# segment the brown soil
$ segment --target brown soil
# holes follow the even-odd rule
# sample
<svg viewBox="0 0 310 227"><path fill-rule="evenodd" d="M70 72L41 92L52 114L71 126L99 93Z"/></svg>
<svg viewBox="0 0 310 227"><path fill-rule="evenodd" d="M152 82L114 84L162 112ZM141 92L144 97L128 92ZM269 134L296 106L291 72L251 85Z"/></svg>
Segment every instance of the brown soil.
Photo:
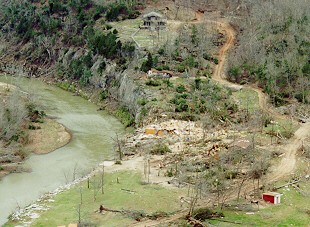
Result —
<svg viewBox="0 0 310 227"><path fill-rule="evenodd" d="M53 151L65 145L70 141L71 137L70 133L67 130L64 126L56 122L55 120L46 118L43 123L37 123L33 125L36 127L40 127L40 129L33 130L29 130L29 137L28 135L29 142L25 147L26 151L32 152L36 154L45 154Z"/></svg>
<svg viewBox="0 0 310 227"><path fill-rule="evenodd" d="M71 136L67 129L62 125L58 123L52 119L46 118L43 123L36 123L33 125L41 129L31 130L28 131L28 144L24 146L25 154L33 153L38 154L46 154L55 150L65 145L70 142ZM16 172L20 172L31 171L22 167L22 160L16 158L16 160L12 158L12 162L8 164L1 164L2 170L0 170L0 179L10 173Z"/></svg>

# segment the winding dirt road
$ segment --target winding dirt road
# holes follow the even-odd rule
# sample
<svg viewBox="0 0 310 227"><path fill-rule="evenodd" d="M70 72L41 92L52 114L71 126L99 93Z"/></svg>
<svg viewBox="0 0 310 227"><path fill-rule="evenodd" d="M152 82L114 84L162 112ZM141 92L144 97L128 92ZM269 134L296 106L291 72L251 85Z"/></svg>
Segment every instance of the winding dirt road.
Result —
<svg viewBox="0 0 310 227"><path fill-rule="evenodd" d="M220 50L218 56L219 64L215 66L214 72L212 78L216 81L225 86L238 89L243 88L251 89L257 92L259 100L259 105L262 110L277 119L286 119L287 117L280 114L275 111L268 103L268 96L263 93L261 89L252 86L244 85L238 85L230 82L225 79L224 69L226 61L227 53L235 44L236 32L230 24L226 22L213 21L209 20L205 20L203 13L197 12L196 15L196 20L189 23L193 24L206 23L211 23L216 24L218 30L225 33L227 37L227 40ZM274 182L280 179L284 178L288 176L295 170L296 164L296 153L302 145L303 141L310 137L310 121L304 124L295 132L293 137L286 144L281 147L284 154L279 164L273 167L271 171L267 176L267 182ZM165 224L172 222L185 216L189 211L185 210L179 212L172 216L158 220L148 220L141 222L130 225L132 226L138 227L151 226L165 226Z"/></svg>
<svg viewBox="0 0 310 227"><path fill-rule="evenodd" d="M240 85L236 85L230 82L225 79L224 70L225 63L228 50L234 46L236 34L235 31L229 23L224 22L210 21L206 21L217 24L217 28L222 32L226 33L227 39L226 43L222 47L219 52L218 58L219 64L215 68L212 78L216 81L225 86L232 87L238 86L238 88L245 88L253 90L258 94L259 101L259 105L262 110L272 116L276 119L285 119L290 120L285 116L278 113L268 104L268 96L260 89L252 86L246 85L244 86ZM284 155L279 164L279 165L273 167L271 173L267 175L267 182L273 182L286 177L294 171L296 164L296 153L301 147L303 142L306 138L310 137L310 122L304 124L295 132L293 137L287 141L287 143L280 148L284 153Z"/></svg>
<svg viewBox="0 0 310 227"><path fill-rule="evenodd" d="M291 120L286 116L282 115L275 111L273 107L268 103L269 97L259 88L255 87L252 85L240 85L227 81L225 74L225 68L226 58L230 49L234 46L236 38L236 33L233 27L227 22L220 21L206 20L203 13L199 12L196 12L196 19L188 23L193 24L209 23L216 25L216 28L220 31L226 34L227 39L225 43L221 48L218 55L219 64L215 68L212 77L212 79L225 86L238 90L243 88L250 89L256 92L258 96L260 109L271 116L276 120L283 119ZM273 167L271 173L267 177L267 182L276 181L287 176L294 171L296 164L296 153L301 146L303 141L310 136L310 122L304 124L295 132L293 137L287 141L287 143L281 147L281 151L284 152L284 156L278 165Z"/></svg>

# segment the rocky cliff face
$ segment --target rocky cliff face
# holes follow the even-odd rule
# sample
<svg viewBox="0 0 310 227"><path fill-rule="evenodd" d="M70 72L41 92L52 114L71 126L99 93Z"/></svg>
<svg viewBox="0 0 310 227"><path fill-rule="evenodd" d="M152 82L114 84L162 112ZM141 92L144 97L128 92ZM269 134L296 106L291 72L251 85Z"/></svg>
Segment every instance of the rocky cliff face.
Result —
<svg viewBox="0 0 310 227"><path fill-rule="evenodd" d="M124 105L128 108L129 112L133 115L135 119L135 123L139 123L141 115L141 105L139 105L138 101L145 96L145 93L143 89L136 84L132 78L132 76L135 72L132 70L125 70L125 71L116 75L116 78L119 82L119 86L117 90L118 100Z"/></svg>
<svg viewBox="0 0 310 227"><path fill-rule="evenodd" d="M113 100L118 102L120 106L125 106L129 110L130 114L134 117L135 123L139 123L141 110L141 105L138 104L139 99L140 99L146 95L142 88L137 85L134 81L134 74L137 73L133 70L120 70L121 67L114 62L106 59L99 55L93 57L94 64L92 65L91 70L92 76L89 81L90 85L99 90L103 91L107 91ZM86 55L87 53L85 50L82 54L81 49L74 51L70 49L63 57L61 61L63 65L68 65L74 59L81 58L82 55ZM105 70L101 71L99 69L104 62L105 66Z"/></svg>

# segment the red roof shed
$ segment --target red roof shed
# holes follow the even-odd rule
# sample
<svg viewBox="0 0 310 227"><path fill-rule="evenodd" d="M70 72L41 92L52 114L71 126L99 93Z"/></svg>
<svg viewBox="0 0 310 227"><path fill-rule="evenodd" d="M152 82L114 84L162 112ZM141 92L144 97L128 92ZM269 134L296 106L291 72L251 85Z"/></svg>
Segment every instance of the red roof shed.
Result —
<svg viewBox="0 0 310 227"><path fill-rule="evenodd" d="M268 193L263 193L262 198L264 201L269 202L275 204L280 204L281 202L281 198L282 194L274 192L266 192Z"/></svg>

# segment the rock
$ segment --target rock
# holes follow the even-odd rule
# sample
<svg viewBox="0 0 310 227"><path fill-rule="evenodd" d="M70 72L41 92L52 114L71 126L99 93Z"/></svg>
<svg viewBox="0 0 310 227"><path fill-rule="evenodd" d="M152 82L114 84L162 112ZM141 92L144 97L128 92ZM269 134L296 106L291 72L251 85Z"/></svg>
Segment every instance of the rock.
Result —
<svg viewBox="0 0 310 227"><path fill-rule="evenodd" d="M30 216L31 219L35 219L39 218L39 214L35 213L32 213Z"/></svg>
<svg viewBox="0 0 310 227"><path fill-rule="evenodd" d="M21 160L23 159L19 156L17 156L10 154L2 156L0 158L0 163L15 163L23 161Z"/></svg>

